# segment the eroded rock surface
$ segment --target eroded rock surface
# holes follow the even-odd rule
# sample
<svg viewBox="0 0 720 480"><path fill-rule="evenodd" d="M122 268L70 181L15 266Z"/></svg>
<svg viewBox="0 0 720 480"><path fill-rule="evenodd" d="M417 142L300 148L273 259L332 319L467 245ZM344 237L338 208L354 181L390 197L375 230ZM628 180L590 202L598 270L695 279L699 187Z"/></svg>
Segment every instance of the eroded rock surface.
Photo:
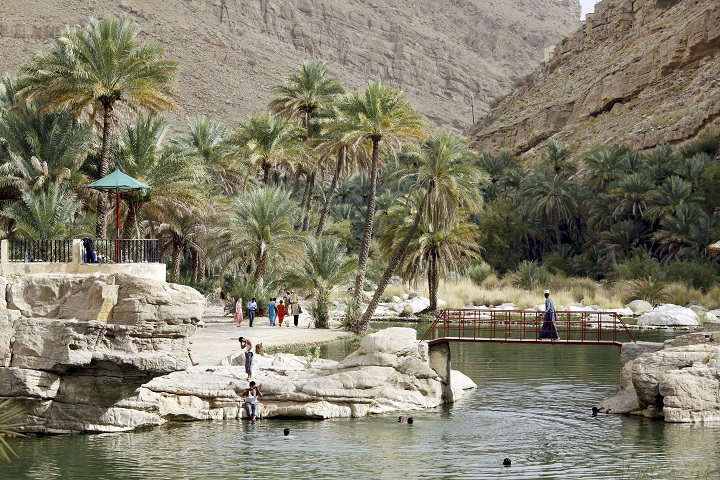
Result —
<svg viewBox="0 0 720 480"><path fill-rule="evenodd" d="M204 296L191 288L124 275L36 275L9 279L2 296L7 299L7 308L0 311L0 399L11 398L25 409L27 416L21 420L26 431L52 433L79 431L118 431L158 422L152 414L136 408L139 403L126 400L143 384L157 376L184 369L188 367L187 344L204 307Z"/></svg>
<svg viewBox="0 0 720 480"><path fill-rule="evenodd" d="M264 394L261 400L261 415L265 417L290 417L313 418L354 417L400 410L411 410L436 407L443 403L441 381L436 372L428 366L427 345L417 340L415 329L394 327L364 337L358 350L339 362L320 360L310 363L307 359L287 354L277 354L268 356L254 355L254 379L260 386ZM157 403L157 416L163 419L215 419L240 418L244 415L239 394L247 385L243 355L227 358L219 367L195 367L154 379L141 388L137 398ZM459 399L465 389L476 387L471 379L454 370L451 377L452 401Z"/></svg>
<svg viewBox="0 0 720 480"><path fill-rule="evenodd" d="M178 124L187 115L208 115L232 124L265 109L272 97L271 86L281 83L285 75L296 71L303 59L322 59L349 89L364 88L369 80L380 80L406 91L417 107L435 123L460 129L469 127L475 114L485 111L491 98L508 92L514 79L520 78L542 62L544 49L579 26L579 0L432 0L376 0L371 2L355 0L264 0L260 1L176 0L44 0L40 2L24 1L4 1L0 23L0 72L15 72L31 61L33 51L49 48L51 39L67 25L85 25L90 16L100 17L105 13L128 17L140 25L143 40L154 40L165 46L169 58L179 61L182 69L178 76Z"/></svg>
<svg viewBox="0 0 720 480"><path fill-rule="evenodd" d="M531 76L472 129L473 145L480 150L498 151L506 149L516 153L533 155L553 139L581 154L599 143L625 144L636 150L645 150L664 143L677 143L693 138L704 131L717 129L720 124L720 98L717 94L720 82L720 2L705 0L603 0L595 6L595 13L590 15L583 26L556 46L553 58Z"/></svg>
<svg viewBox="0 0 720 480"><path fill-rule="evenodd" d="M643 343L623 345L621 360L623 366L620 392L601 403L600 410L609 413L630 413L663 419L668 422L686 423L714 421L720 421L720 332L712 324L707 330L677 337L662 344Z"/></svg>

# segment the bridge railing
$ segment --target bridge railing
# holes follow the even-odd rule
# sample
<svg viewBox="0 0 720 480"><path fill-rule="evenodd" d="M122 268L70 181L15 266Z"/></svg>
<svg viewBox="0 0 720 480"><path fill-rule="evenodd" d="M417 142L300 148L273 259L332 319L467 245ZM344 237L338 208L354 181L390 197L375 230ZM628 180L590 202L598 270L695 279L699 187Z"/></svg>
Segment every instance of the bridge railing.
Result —
<svg viewBox="0 0 720 480"><path fill-rule="evenodd" d="M634 336L617 312L593 311L558 311L552 325L545 323L544 311L477 309L445 309L438 313L435 320L422 339L431 340L441 339L459 341L522 343L546 343L619 345L624 341L636 342Z"/></svg>

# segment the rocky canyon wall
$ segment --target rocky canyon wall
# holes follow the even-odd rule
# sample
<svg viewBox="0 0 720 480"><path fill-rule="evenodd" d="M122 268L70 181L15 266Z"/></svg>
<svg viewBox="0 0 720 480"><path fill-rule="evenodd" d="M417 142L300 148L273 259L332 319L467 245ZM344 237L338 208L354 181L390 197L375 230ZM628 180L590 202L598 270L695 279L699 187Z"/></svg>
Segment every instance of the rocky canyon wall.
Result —
<svg viewBox="0 0 720 480"><path fill-rule="evenodd" d="M704 130L718 131L720 124L720 2L705 0L603 0L579 30L558 44L550 60L469 131L477 149L496 151L506 149L514 153L531 154L553 139L577 151L584 151L599 143L620 143L642 151L663 143L678 143L694 137Z"/></svg>
<svg viewBox="0 0 720 480"><path fill-rule="evenodd" d="M435 123L464 130L472 124L472 106L477 116L486 111L489 100L510 90L513 81L533 70L542 61L544 49L579 26L579 0L437 0L430 2L415 0L340 1L334 0L128 0L105 2L98 0L13 0L0 6L0 73L13 72L30 60L33 52L46 47L64 25L79 25L106 12L129 17L140 25L144 37L163 43L170 57L180 61L178 116L204 114L232 123L264 109L271 98L270 88L307 58L327 60L330 72L351 88L361 88L370 80L381 79L392 86L403 88L424 114Z"/></svg>

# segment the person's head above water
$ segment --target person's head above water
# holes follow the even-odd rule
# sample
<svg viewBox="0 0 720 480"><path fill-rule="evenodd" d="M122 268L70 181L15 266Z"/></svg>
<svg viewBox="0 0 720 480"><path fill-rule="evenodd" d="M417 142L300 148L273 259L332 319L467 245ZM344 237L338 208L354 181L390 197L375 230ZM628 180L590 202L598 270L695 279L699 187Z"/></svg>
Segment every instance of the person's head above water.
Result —
<svg viewBox="0 0 720 480"><path fill-rule="evenodd" d="M408 416L407 423L411 425L415 422L414 421L413 417L409 417Z"/></svg>
<svg viewBox="0 0 720 480"><path fill-rule="evenodd" d="M399 416L397 421L398 423L402 423L404 421L404 417L403 416Z"/></svg>
<svg viewBox="0 0 720 480"><path fill-rule="evenodd" d="M592 416L597 416L598 412L598 407L594 406L592 408Z"/></svg>
<svg viewBox="0 0 720 480"><path fill-rule="evenodd" d="M284 436L289 436L290 432L290 429L289 428L285 428L283 431Z"/></svg>
<svg viewBox="0 0 720 480"><path fill-rule="evenodd" d="M504 458L503 462L503 466L511 466L511 460L508 458Z"/></svg>
<svg viewBox="0 0 720 480"><path fill-rule="evenodd" d="M550 294L550 290L546 289L544 292L545 299L546 298L548 298Z"/></svg>

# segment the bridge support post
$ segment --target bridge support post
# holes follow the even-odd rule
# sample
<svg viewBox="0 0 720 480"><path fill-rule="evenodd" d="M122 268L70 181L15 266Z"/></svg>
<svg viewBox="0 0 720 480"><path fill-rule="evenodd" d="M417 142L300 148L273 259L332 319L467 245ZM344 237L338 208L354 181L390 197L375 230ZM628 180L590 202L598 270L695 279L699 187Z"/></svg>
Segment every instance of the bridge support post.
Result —
<svg viewBox="0 0 720 480"><path fill-rule="evenodd" d="M449 342L442 342L429 345L428 351L429 361L429 366L440 376L442 385L442 401L448 403L453 401L453 394L451 384L451 351Z"/></svg>

